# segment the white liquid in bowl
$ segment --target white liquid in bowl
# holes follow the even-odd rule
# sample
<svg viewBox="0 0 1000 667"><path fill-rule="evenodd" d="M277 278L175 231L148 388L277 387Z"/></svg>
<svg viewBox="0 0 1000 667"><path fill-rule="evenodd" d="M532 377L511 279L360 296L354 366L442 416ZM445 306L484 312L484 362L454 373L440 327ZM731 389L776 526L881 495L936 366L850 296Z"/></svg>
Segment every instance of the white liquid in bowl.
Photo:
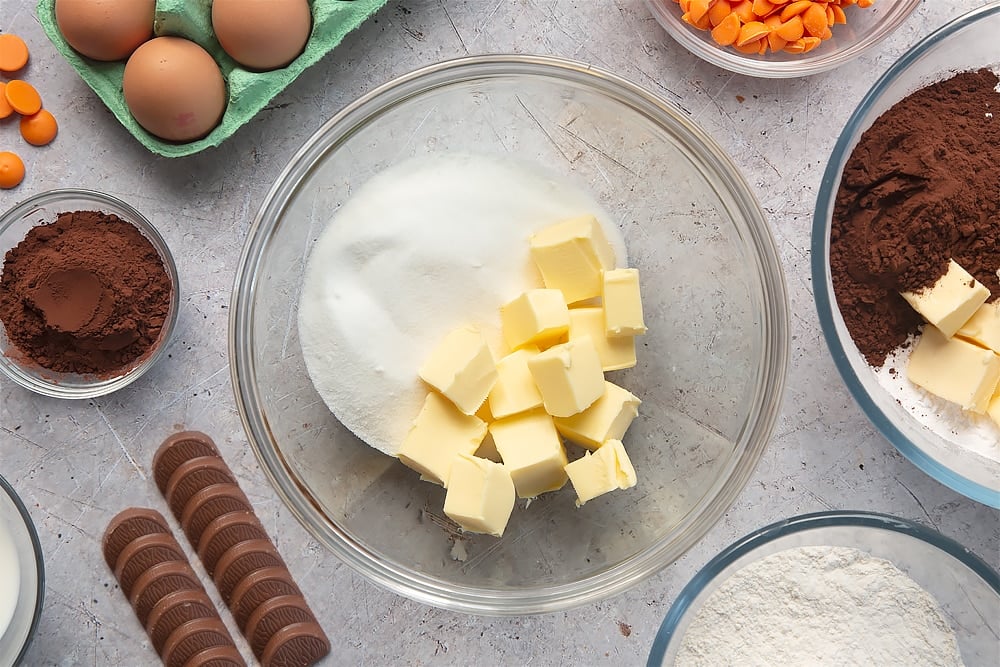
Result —
<svg viewBox="0 0 1000 667"><path fill-rule="evenodd" d="M299 309L299 332L305 364L318 393L339 420L366 443L392 456L399 449L428 391L417 377L419 367L448 332L462 325L478 326L486 335L496 355L501 353L499 307L525 291L543 284L530 259L529 238L535 231L570 217L588 214L596 216L615 250L617 266L628 265L622 232L596 200L581 188L522 162L484 156L449 154L411 160L385 170L366 183L339 209L314 246L305 273Z"/></svg>
<svg viewBox="0 0 1000 667"><path fill-rule="evenodd" d="M18 600L20 588L20 565L16 549L8 529L4 522L0 518L0 639L4 635L12 619Z"/></svg>

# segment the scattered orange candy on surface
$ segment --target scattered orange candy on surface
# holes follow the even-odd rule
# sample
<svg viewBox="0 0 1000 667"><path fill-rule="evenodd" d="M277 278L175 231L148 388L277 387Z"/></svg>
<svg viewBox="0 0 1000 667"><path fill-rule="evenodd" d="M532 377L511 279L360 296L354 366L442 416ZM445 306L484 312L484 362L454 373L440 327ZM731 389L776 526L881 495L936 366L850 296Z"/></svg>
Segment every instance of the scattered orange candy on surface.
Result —
<svg viewBox="0 0 1000 667"><path fill-rule="evenodd" d="M19 126L22 137L29 143L35 146L42 146L51 142L55 137L58 130L58 126L55 117L48 111L43 109L32 115L28 116L22 116Z"/></svg>
<svg viewBox="0 0 1000 667"><path fill-rule="evenodd" d="M681 20L699 29L711 31L712 38L721 46L730 46L739 53L764 55L769 51L795 54L806 53L833 36L832 26L848 22L843 8L852 5L862 8L870 7L875 0L675 0L683 13Z"/></svg>
<svg viewBox="0 0 1000 667"><path fill-rule="evenodd" d="M0 70L10 72L18 70L25 66L28 60L29 54L27 46L23 40L16 35L8 33L0 34Z"/></svg>
<svg viewBox="0 0 1000 667"><path fill-rule="evenodd" d="M14 110L20 114L25 115L31 115L37 113L41 108L42 103L40 95L34 87L24 81L15 79L7 82L4 92L7 101Z"/></svg>
<svg viewBox="0 0 1000 667"><path fill-rule="evenodd" d="M0 80L0 120L7 117L14 113L13 108L6 99L5 90L6 84Z"/></svg>
<svg viewBox="0 0 1000 667"><path fill-rule="evenodd" d="M23 180L25 173L25 168L23 163L19 156L11 152L0 152L0 188L7 189L16 187Z"/></svg>

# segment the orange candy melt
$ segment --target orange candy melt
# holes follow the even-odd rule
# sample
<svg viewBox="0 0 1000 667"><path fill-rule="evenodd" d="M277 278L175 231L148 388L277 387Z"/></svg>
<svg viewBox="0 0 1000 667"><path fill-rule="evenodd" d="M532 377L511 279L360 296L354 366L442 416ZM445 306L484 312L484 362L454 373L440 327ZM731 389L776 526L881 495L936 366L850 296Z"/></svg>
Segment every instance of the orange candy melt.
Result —
<svg viewBox="0 0 1000 667"><path fill-rule="evenodd" d="M21 136L30 144L37 146L42 146L51 142L55 137L58 130L58 126L55 117L48 111L43 109L32 115L28 116L22 116L19 124Z"/></svg>
<svg viewBox="0 0 1000 667"><path fill-rule="evenodd" d="M676 0L683 12L682 20L701 30L710 30L713 39L721 46L730 46L740 53L763 55L768 52L805 53L815 48L823 41L831 38L834 25L847 23L847 17L843 8L852 5L862 8L870 7L875 0Z"/></svg>
<svg viewBox="0 0 1000 667"><path fill-rule="evenodd" d="M41 108L42 103L40 95L34 87L24 81L15 79L7 82L4 92L7 101L13 109L13 110L22 115L31 115L37 113Z"/></svg>
<svg viewBox="0 0 1000 667"><path fill-rule="evenodd" d="M24 67L27 63L29 54L27 46L23 40L16 35L8 33L0 34L0 70L8 72L16 71Z"/></svg>
<svg viewBox="0 0 1000 667"><path fill-rule="evenodd" d="M23 162L17 154L5 151L0 153L0 188L7 189L14 188L23 180L25 173L25 168Z"/></svg>

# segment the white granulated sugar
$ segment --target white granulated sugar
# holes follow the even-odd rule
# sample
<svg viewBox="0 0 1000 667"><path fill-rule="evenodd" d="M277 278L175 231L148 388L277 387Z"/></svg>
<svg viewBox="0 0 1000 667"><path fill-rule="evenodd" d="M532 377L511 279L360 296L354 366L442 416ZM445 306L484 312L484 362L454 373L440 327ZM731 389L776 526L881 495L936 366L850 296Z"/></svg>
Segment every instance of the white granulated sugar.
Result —
<svg viewBox="0 0 1000 667"><path fill-rule="evenodd" d="M918 422L946 442L1000 464L1000 426L989 417L964 410L958 405L937 397L907 380L906 370L915 339L912 335L906 343L888 355L883 366L873 370L880 385L895 400Z"/></svg>
<svg viewBox="0 0 1000 667"><path fill-rule="evenodd" d="M792 548L751 563L727 579L708 599L685 634L675 663L678 667L759 666L892 665L945 667L963 664L955 636L934 598L892 563L854 548L821 546Z"/></svg>
<svg viewBox="0 0 1000 667"><path fill-rule="evenodd" d="M495 353L501 350L499 306L542 283L530 259L529 238L535 231L569 217L589 214L597 217L614 248L618 267L628 265L622 232L592 196L576 186L516 160L469 155L442 155L415 159L390 168L369 180L339 209L314 246L305 272L299 310L299 334L307 370L317 391L337 418L366 443L393 456L398 450L428 391L418 378L417 371L446 333L462 325L481 327Z"/></svg>

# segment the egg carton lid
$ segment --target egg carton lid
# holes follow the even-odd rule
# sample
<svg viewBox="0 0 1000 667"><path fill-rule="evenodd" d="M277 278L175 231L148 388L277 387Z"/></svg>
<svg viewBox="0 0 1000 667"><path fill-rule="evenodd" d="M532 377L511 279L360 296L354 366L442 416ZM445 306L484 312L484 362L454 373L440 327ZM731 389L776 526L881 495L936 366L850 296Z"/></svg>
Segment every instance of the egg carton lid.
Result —
<svg viewBox="0 0 1000 667"><path fill-rule="evenodd" d="M228 103L221 121L205 138L185 143L167 142L149 133L137 123L130 113L123 97L122 84L125 61L99 62L80 55L63 38L55 19L55 0L38 0L37 11L39 22L51 42L124 126L141 144L154 153L167 157L182 157L219 145L245 124L306 69L318 61L340 43L346 34L353 30L384 5L387 0L309 0L313 18L311 34L302 53L286 67L264 72L254 72L241 68L220 46L211 27L211 0L157 0L154 22L154 36L181 36L196 42L208 51L218 63L227 83Z"/></svg>

